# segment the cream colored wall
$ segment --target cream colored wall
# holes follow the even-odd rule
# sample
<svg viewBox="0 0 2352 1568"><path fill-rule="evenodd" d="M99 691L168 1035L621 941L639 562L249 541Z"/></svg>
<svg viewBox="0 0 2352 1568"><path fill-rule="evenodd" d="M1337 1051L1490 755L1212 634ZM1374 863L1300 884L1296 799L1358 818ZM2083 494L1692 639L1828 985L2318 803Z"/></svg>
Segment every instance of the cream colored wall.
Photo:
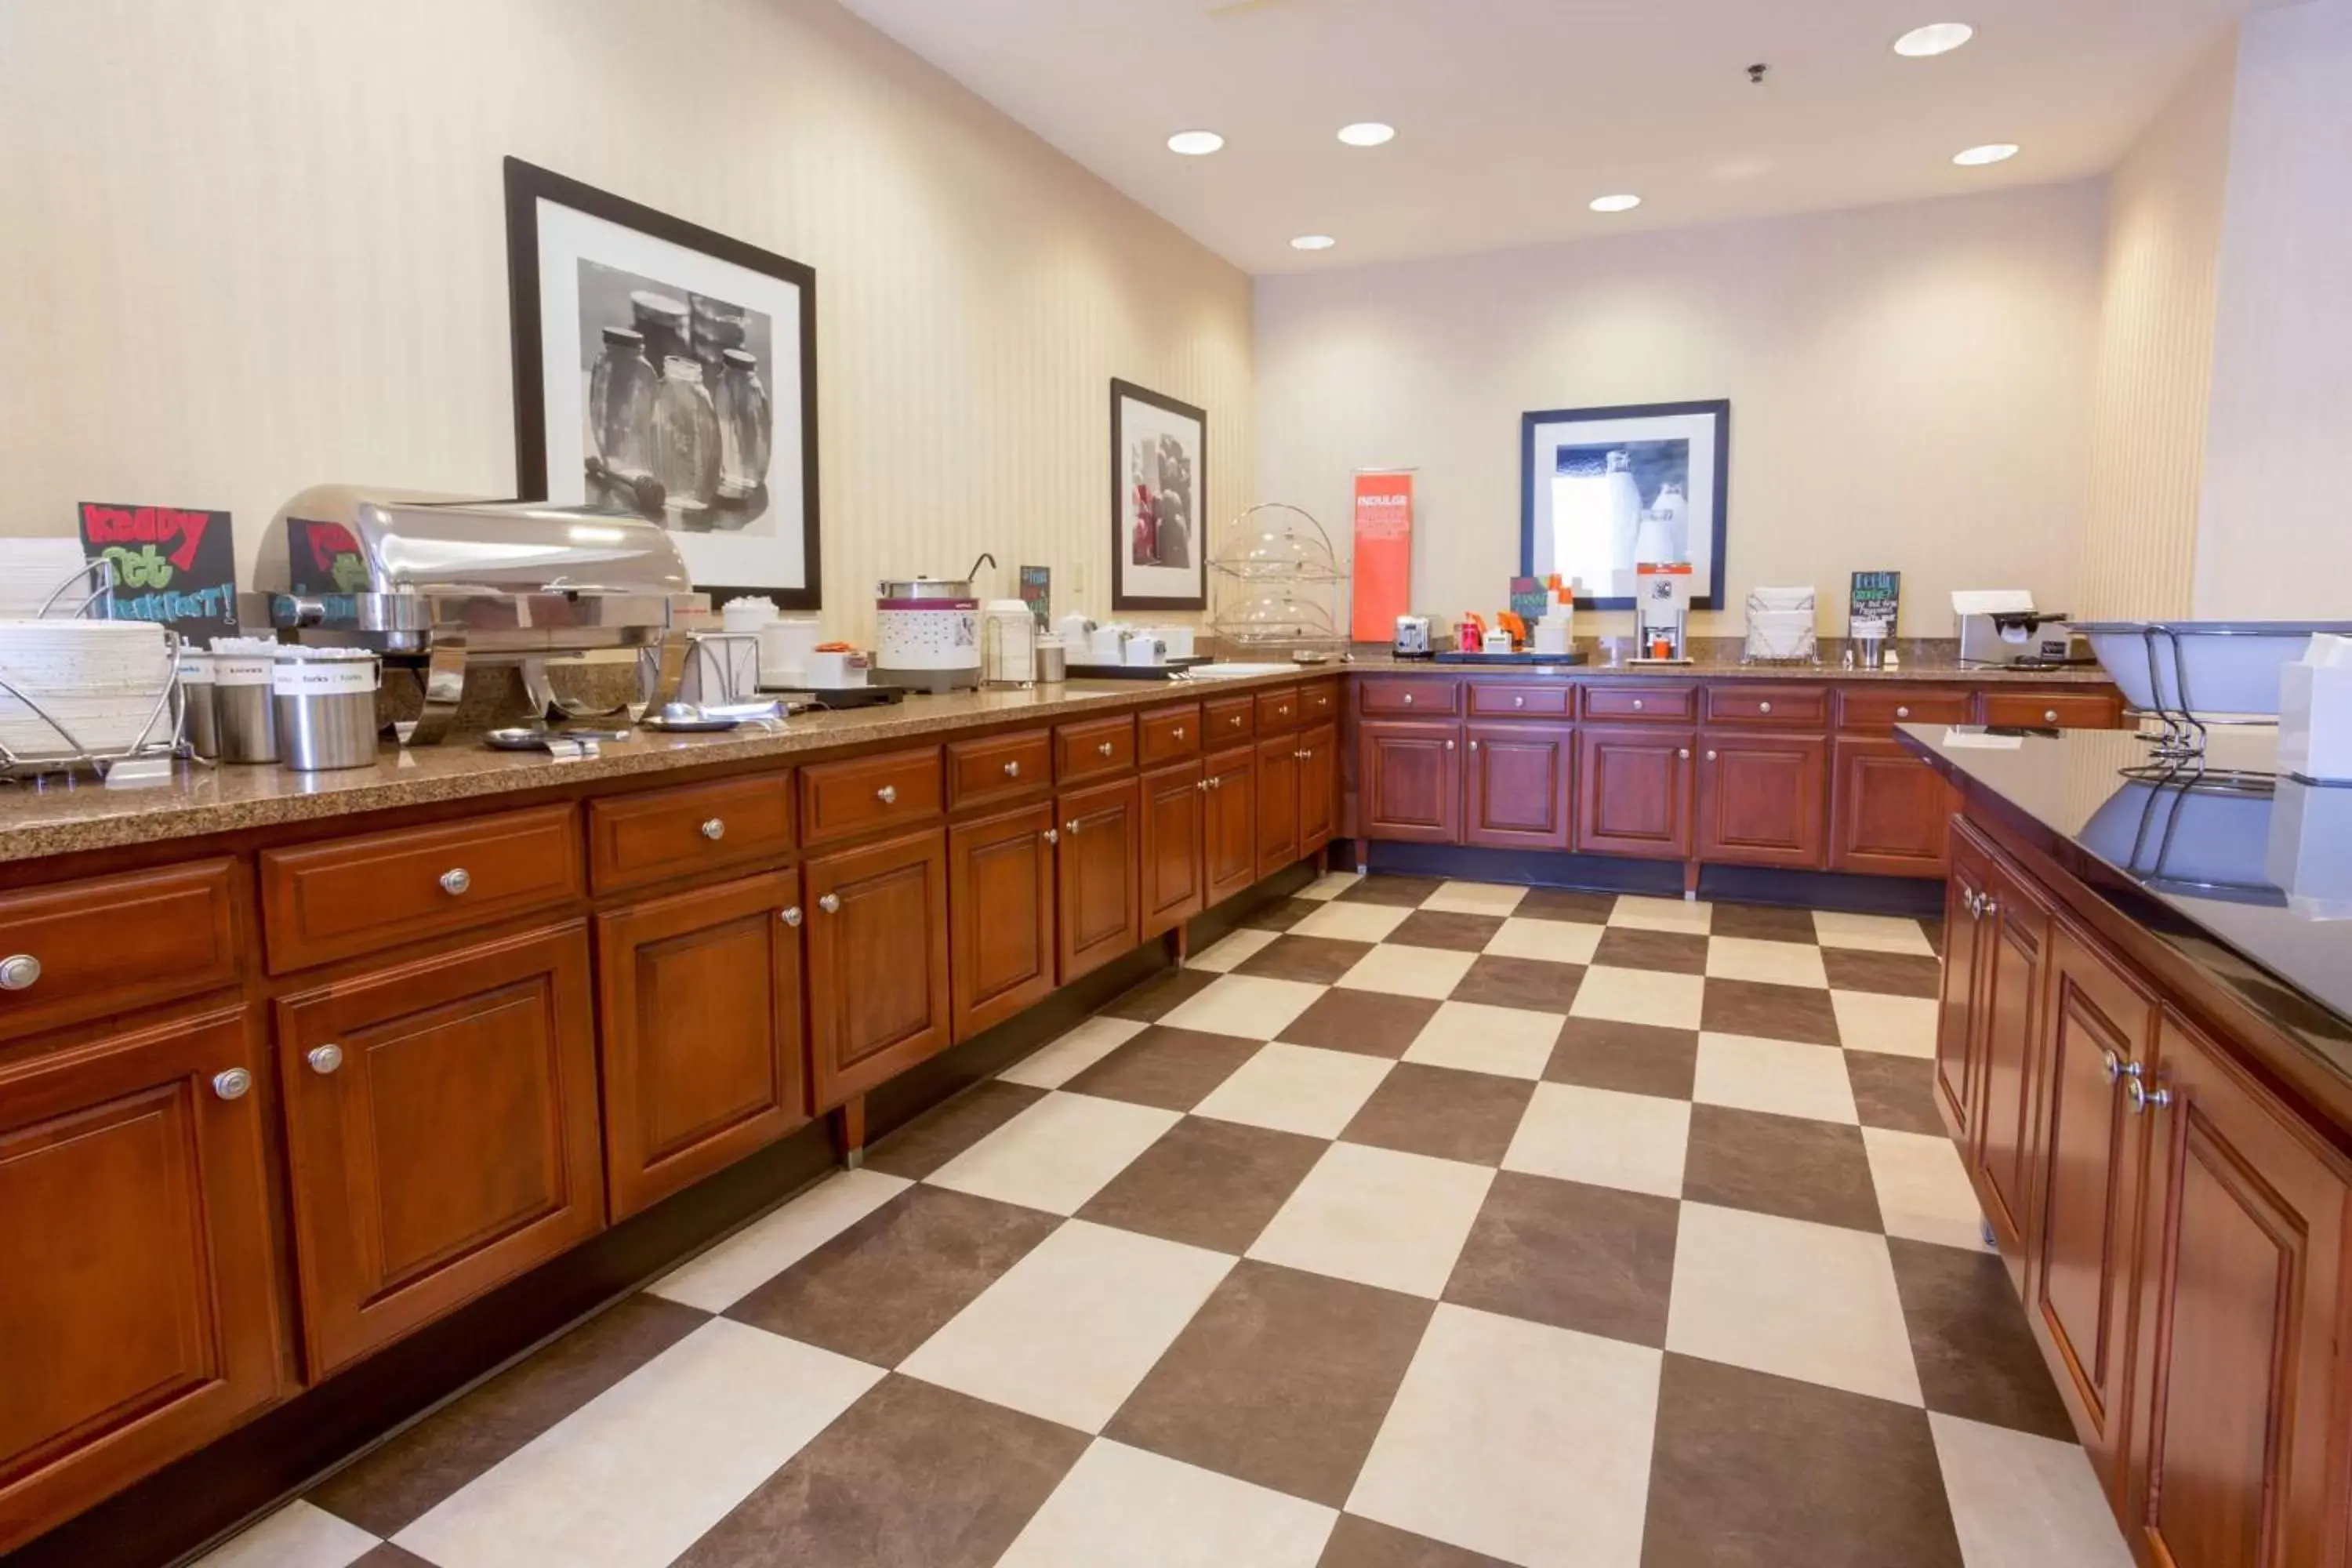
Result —
<svg viewBox="0 0 2352 1568"><path fill-rule="evenodd" d="M1250 287L1244 276L826 0L194 0L0 4L0 362L8 381L0 434L0 531L68 531L79 500L175 502L231 509L248 557L257 526L297 489L335 479L510 495L514 475L500 160L509 153L811 264L818 275L824 589L831 627L863 636L878 574L962 571L983 547L1005 565L1052 565L1058 601L1108 608L1109 379L1121 375L1209 410L1209 517L1230 519L1253 493Z"/></svg>
<svg viewBox="0 0 2352 1568"><path fill-rule="evenodd" d="M2215 346L2215 319L2237 54L2234 33L2200 65L2139 138L2111 178L2087 518L2078 610L2087 616L2131 618L2187 615L2190 608Z"/></svg>
<svg viewBox="0 0 2352 1568"><path fill-rule="evenodd" d="M1445 616L1499 606L1519 560L1519 415L1528 410L1726 397L1733 402L1727 615L1699 618L1699 629L1738 633L1748 586L1812 584L1821 590L1822 628L1842 632L1850 572L1881 567L1903 571L1906 635L1950 635L1949 589L2026 586L2049 608L2072 609L2086 490L2090 391L2098 315L2102 186L2085 183L1829 215L1624 237L1556 247L1258 280L1256 297L1259 498L1302 503L1347 536L1350 470L1365 466L1420 468L1412 604Z"/></svg>

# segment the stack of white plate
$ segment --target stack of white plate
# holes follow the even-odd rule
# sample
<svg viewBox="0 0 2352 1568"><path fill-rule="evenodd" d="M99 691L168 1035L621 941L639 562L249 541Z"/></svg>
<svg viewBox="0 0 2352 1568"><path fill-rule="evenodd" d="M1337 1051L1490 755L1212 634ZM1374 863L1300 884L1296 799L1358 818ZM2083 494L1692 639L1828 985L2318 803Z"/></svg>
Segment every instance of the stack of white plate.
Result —
<svg viewBox="0 0 2352 1568"><path fill-rule="evenodd" d="M1760 587L1750 590L1747 605L1747 656L1751 658L1801 658L1813 656L1817 647L1814 636L1816 595L1812 587Z"/></svg>
<svg viewBox="0 0 2352 1568"><path fill-rule="evenodd" d="M74 616L93 588L80 542L76 538L37 537L34 538L0 538L0 618L30 617L45 614L43 606L55 595L56 603L45 612L51 616Z"/></svg>
<svg viewBox="0 0 2352 1568"><path fill-rule="evenodd" d="M18 759L68 756L75 748L23 700L29 699L71 731L73 739L94 754L125 752L146 738L162 739L169 732L169 713L159 710L173 672L163 626L149 622L0 618L0 677L11 689L0 689L0 747Z"/></svg>

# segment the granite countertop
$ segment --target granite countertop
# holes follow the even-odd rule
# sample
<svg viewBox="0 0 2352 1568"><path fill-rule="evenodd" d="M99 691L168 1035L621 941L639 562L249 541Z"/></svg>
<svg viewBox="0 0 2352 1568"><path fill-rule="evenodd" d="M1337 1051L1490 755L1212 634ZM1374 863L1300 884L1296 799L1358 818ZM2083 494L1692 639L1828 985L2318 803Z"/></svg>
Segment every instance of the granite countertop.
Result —
<svg viewBox="0 0 2352 1568"><path fill-rule="evenodd" d="M1808 663L1743 663L1744 638L1734 637L1693 637L1689 666L1632 665L1626 662L1639 651L1633 637L1578 638L1573 647L1586 658L1584 665L1472 665L1395 657L1384 644L1360 644L1353 649L1351 668L1363 672L1521 673L1549 677L1868 681L1906 682L1962 681L2042 687L2073 685L2102 687L2112 683L2095 664L2026 669L1960 663L1954 639L1901 639L1895 646L1900 668L1875 670L1843 668L1843 642L1836 638L1821 638L1819 658Z"/></svg>

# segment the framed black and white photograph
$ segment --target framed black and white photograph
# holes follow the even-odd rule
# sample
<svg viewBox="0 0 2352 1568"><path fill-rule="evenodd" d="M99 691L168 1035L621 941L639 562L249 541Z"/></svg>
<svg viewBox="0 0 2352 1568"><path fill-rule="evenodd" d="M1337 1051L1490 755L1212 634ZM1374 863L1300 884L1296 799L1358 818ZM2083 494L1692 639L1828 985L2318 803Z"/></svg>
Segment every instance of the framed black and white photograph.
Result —
<svg viewBox="0 0 2352 1568"><path fill-rule="evenodd" d="M1527 413L1522 419L1522 575L1542 578L1556 574L1575 584L1579 608L1632 609L1636 567L1646 564L1689 564L1692 608L1720 609L1724 598L1730 407L1728 400Z"/></svg>
<svg viewBox="0 0 2352 1568"><path fill-rule="evenodd" d="M1121 380L1111 383L1112 609L1205 610L1205 412Z"/></svg>
<svg viewBox="0 0 2352 1568"><path fill-rule="evenodd" d="M722 599L730 589L759 590L784 608L820 608L814 271L804 265L509 157L505 173L520 496L634 511L673 531L695 585Z"/></svg>

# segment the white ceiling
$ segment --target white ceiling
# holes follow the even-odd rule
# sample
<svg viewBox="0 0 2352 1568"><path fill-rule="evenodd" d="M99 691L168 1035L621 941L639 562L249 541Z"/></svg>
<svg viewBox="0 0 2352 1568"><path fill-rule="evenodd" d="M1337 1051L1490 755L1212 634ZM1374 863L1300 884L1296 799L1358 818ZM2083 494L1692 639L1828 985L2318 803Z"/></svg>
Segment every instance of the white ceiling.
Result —
<svg viewBox="0 0 2352 1568"><path fill-rule="evenodd" d="M846 5L1146 205L1251 272L1301 270L2063 180L2103 172L2229 25L2274 0L842 0ZM1904 59L1889 47L1899 33L1940 19L1973 23L1975 41L1937 59ZM1399 139L1378 150L1345 148L1333 134L1341 124L1368 118L1395 123ZM2022 155L1991 168L1957 169L1952 153L1990 141L2020 142ZM1165 138L1191 127L1222 132L1227 147L1204 159L1170 153ZM1605 218L1586 209L1591 197L1622 190L1645 197L1639 211ZM1338 247L1309 256L1286 244L1306 232L1335 235ZM1771 64L1765 86L1749 85L1747 66Z"/></svg>

